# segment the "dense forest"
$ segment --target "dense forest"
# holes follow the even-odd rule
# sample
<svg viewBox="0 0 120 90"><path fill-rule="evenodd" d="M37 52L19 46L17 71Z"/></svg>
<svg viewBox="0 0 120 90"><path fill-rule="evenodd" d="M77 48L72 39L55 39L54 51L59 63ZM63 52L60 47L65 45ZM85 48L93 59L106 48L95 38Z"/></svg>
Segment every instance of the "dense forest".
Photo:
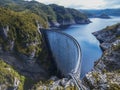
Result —
<svg viewBox="0 0 120 90"><path fill-rule="evenodd" d="M14 0L4 0L0 1L0 6L8 8L17 12L31 12L36 14L40 17L44 19L49 25L50 27L51 25L54 26L59 23L61 25L67 25L75 23L88 23L90 22L85 14L82 13L74 9L68 8L62 7L64 6L59 6L54 4L48 5L43 4L36 1L30 1L18 0L20 1Z"/></svg>

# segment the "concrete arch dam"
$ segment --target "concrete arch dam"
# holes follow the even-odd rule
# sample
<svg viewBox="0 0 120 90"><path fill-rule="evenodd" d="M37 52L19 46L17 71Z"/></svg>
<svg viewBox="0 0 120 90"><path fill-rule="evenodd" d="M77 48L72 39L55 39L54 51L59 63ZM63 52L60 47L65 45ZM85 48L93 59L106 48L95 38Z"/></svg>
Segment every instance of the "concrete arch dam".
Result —
<svg viewBox="0 0 120 90"><path fill-rule="evenodd" d="M40 31L45 42L49 48L55 61L57 65L57 67L64 76L69 76L70 74L70 76L74 74L76 78L77 77L80 78L81 61L81 50L79 45L77 41L71 36L67 34L60 31L54 30L49 30L41 29Z"/></svg>

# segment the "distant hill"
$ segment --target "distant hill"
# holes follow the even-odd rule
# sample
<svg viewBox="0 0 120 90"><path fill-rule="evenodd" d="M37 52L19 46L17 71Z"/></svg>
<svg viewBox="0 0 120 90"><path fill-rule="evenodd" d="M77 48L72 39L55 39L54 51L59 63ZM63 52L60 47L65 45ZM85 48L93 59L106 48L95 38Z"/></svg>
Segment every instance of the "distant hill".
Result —
<svg viewBox="0 0 120 90"><path fill-rule="evenodd" d="M111 17L106 14L102 13L101 15L95 17L106 19L110 19Z"/></svg>
<svg viewBox="0 0 120 90"><path fill-rule="evenodd" d="M108 15L111 16L120 16L120 8L116 9L109 9L95 10L79 10L84 13L89 17L93 17L97 15L103 14L103 13Z"/></svg>
<svg viewBox="0 0 120 90"><path fill-rule="evenodd" d="M75 23L79 24L88 23L90 22L85 14L82 13L77 10L68 8L66 8L63 6L56 5L54 4L50 5L46 5L33 0L33 1L16 0L1 0L0 2L0 6L3 7L5 7L18 12L21 11L29 11L36 14L41 17L47 22L49 26L53 26L66 25L70 25ZM74 14L75 12L76 14L76 15Z"/></svg>

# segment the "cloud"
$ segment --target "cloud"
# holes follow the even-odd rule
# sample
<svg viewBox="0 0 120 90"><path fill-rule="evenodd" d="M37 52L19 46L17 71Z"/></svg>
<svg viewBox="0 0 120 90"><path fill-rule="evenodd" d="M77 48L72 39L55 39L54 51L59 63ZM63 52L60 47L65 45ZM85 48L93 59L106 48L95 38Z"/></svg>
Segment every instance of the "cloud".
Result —
<svg viewBox="0 0 120 90"><path fill-rule="evenodd" d="M106 8L120 8L120 1L118 0L110 0L112 1L108 0L104 0L105 3L106 1Z"/></svg>
<svg viewBox="0 0 120 90"><path fill-rule="evenodd" d="M53 3L67 7L75 8L80 9L80 8L83 9L83 8L86 9L96 9L109 8L120 7L120 1L118 0L36 0L42 3L48 4L52 4Z"/></svg>

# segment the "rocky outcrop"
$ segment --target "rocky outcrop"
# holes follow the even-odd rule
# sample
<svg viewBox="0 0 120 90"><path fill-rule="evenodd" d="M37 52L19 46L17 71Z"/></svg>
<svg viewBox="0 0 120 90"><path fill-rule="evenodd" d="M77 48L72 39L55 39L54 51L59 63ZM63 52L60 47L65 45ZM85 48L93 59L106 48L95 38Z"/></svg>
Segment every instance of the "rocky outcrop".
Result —
<svg viewBox="0 0 120 90"><path fill-rule="evenodd" d="M83 20L85 19L81 20L76 20L76 23L79 24L88 24L92 22L88 19Z"/></svg>
<svg viewBox="0 0 120 90"><path fill-rule="evenodd" d="M106 14L102 13L104 14L102 14L96 17L106 19L110 19L111 17Z"/></svg>
<svg viewBox="0 0 120 90"><path fill-rule="evenodd" d="M76 23L73 19L71 20L64 20L59 24L62 26L71 25Z"/></svg>
<svg viewBox="0 0 120 90"><path fill-rule="evenodd" d="M0 35L3 41L7 43L5 44L10 46L8 47L10 51L12 51L14 47L14 40L7 39L9 38L9 34L8 34L10 30L9 31L9 26L8 25L5 27L0 27ZM0 46L1 48L1 50L3 50L2 45Z"/></svg>
<svg viewBox="0 0 120 90"><path fill-rule="evenodd" d="M6 28L1 28L0 32L0 36L2 39L3 43L1 43L1 51L8 52L12 52L10 53L14 52L14 48L16 47L15 44L15 40L13 40L11 39L9 33L10 35L9 30L10 32L9 27L9 26L4 27ZM20 51L14 53L18 53L18 57L19 56L26 61L30 62L31 64L36 58L35 59L36 54L35 56L36 52L36 49L35 49L30 53L28 54L30 55L25 55L25 54L18 52ZM31 47L35 47L40 44L37 39L36 41L27 43L26 44L25 46L28 47L33 46Z"/></svg>
<svg viewBox="0 0 120 90"><path fill-rule="evenodd" d="M9 82L6 82L6 84L1 84L0 86L0 90L18 90L18 89L20 82L15 76L14 80L14 84L10 86L8 86L9 84ZM7 86L7 84L8 84L8 85Z"/></svg>
<svg viewBox="0 0 120 90"><path fill-rule="evenodd" d="M78 90L78 88L75 83L73 79L69 78L64 78L60 79L54 76L52 77L48 80L49 84L47 86L45 83L43 84L39 82L35 85L33 86L32 90L40 90L38 89L45 90L43 89L47 90L45 89L56 90L62 90L60 89L65 90ZM85 90L87 89L82 89ZM81 85L82 87L82 84Z"/></svg>
<svg viewBox="0 0 120 90"><path fill-rule="evenodd" d="M13 67L15 68L13 69L18 70L15 72L18 72L25 77L30 79L27 82L31 80L31 79L35 82L39 80L45 80L49 78L51 73L49 73L49 68L51 64L50 58L48 58L48 53L47 53L43 43L41 39L41 34L38 29L39 28L45 27L43 24L44 21L34 14L32 13L27 15L27 14L19 12L11 11L13 10L2 8L1 6L0 11L1 15L0 18L0 59L1 59L5 62ZM19 78L15 79L14 83L13 80L14 80L12 77L12 86L16 88L17 88ZM8 78L2 74L2 77L1 75L0 77L0 84L1 86L1 81ZM6 84L4 81L1 87L4 87L4 83ZM11 74L11 72L8 72L8 74ZM17 89L19 90L23 90L23 89ZM2 70L2 68L0 68L0 70ZM0 90L4 90L3 88ZM24 90L28 90L29 89L25 89ZM1 72L0 71L0 76L1 74ZM8 86L6 85L5 85L6 87ZM26 86L29 87L31 86ZM37 29L37 25L38 27ZM24 84L23 82L22 84ZM40 21L41 20L43 21Z"/></svg>
<svg viewBox="0 0 120 90"><path fill-rule="evenodd" d="M49 27L59 27L61 25L56 21L57 22L53 21L49 21L48 23Z"/></svg>
<svg viewBox="0 0 120 90"><path fill-rule="evenodd" d="M9 65L2 60L0 58L0 90L22 90L23 88L24 78L25 77L16 72L16 70L14 69Z"/></svg>
<svg viewBox="0 0 120 90"><path fill-rule="evenodd" d="M116 38L119 37L119 31L120 33L119 29L120 31L120 25L119 24L117 25L109 26L107 27L103 30L96 32L93 33L100 42L101 43L100 47L101 46L103 50L106 50L111 47L112 43L116 41L116 40L120 38Z"/></svg>
<svg viewBox="0 0 120 90"><path fill-rule="evenodd" d="M76 24L88 24L92 22L88 19L78 20L80 19L76 20L72 19L73 20L61 20L61 22L60 23L56 22L49 22L49 27L52 28L56 27L57 28L64 28L64 27Z"/></svg>
<svg viewBox="0 0 120 90"><path fill-rule="evenodd" d="M90 21L86 15L77 10L69 8L65 8L64 6L60 6L55 4L50 4L49 6L51 7L54 12L56 16L55 15L56 19L56 22L60 24L59 25L60 26L65 26L75 24L86 24L90 23ZM55 26L54 22L51 23L50 21L51 25ZM58 26L58 24L56 25L57 26Z"/></svg>
<svg viewBox="0 0 120 90"><path fill-rule="evenodd" d="M97 62L96 60L94 67L92 71L87 74L86 75L84 79L83 78L83 82L89 89L100 90L119 90L120 88L120 71L119 73L120 69L120 39L118 33L120 27L118 26L120 26L118 23L117 25L111 26L108 28L108 27L101 31L95 32L94 35L98 38L96 39L100 40L102 49L104 50L103 55Z"/></svg>
<svg viewBox="0 0 120 90"><path fill-rule="evenodd" d="M1 27L0 30L0 35L4 38L2 39L7 39L9 30L9 26L5 26L7 27Z"/></svg>

